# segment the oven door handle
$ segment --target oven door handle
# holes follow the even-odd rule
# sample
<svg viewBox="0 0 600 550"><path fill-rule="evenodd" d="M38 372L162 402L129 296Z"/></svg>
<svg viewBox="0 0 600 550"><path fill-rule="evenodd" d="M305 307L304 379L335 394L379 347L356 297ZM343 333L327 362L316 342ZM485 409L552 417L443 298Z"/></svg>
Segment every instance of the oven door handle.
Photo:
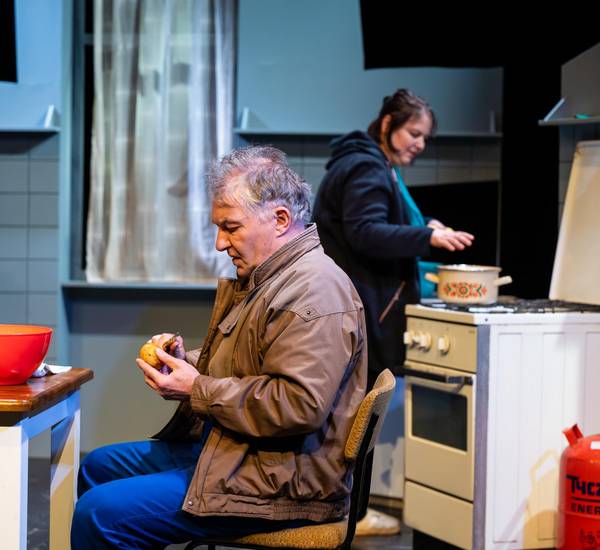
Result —
<svg viewBox="0 0 600 550"><path fill-rule="evenodd" d="M466 375L462 376L446 375L439 374L413 369L405 367L401 367L400 374L404 376L409 376L443 383L451 385L473 385L473 377Z"/></svg>

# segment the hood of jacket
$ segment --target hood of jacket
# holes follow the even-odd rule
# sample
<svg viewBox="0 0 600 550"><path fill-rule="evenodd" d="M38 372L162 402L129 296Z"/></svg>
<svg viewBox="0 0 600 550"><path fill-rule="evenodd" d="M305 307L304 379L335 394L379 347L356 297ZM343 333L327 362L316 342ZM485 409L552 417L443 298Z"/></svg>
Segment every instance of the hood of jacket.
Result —
<svg viewBox="0 0 600 550"><path fill-rule="evenodd" d="M327 164L326 168L329 169L331 165L337 162L340 158L358 153L362 153L367 155L377 157L382 163L388 163L387 159L378 144L365 132L357 130L335 139L331 141L332 154L330 159Z"/></svg>

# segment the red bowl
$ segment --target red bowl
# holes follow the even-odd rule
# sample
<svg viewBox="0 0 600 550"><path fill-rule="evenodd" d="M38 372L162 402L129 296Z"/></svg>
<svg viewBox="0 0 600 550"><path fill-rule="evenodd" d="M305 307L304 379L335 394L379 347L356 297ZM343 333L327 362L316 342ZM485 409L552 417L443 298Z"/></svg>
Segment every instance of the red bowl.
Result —
<svg viewBox="0 0 600 550"><path fill-rule="evenodd" d="M52 329L47 327L28 325L0 325L0 385L13 385L25 382L40 365L46 354L51 341Z"/></svg>

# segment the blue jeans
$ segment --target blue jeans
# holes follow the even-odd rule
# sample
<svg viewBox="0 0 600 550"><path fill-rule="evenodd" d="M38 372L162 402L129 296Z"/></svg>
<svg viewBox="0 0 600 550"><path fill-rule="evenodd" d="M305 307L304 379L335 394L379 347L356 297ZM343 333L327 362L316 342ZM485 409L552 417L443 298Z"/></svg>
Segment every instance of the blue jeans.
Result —
<svg viewBox="0 0 600 550"><path fill-rule="evenodd" d="M115 548L160 548L202 537L232 537L310 524L304 520L276 521L258 518L210 516L200 517L182 511L181 507L203 444L173 443L149 440L139 442L115 444L97 449L88 454L82 462L78 479L78 500L74 514L71 533L71 550L81 550Z"/></svg>

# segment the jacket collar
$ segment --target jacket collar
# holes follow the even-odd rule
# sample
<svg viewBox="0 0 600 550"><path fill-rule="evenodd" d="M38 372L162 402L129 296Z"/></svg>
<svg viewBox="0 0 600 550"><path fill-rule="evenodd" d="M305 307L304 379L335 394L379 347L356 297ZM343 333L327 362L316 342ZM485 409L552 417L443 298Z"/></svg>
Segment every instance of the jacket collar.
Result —
<svg viewBox="0 0 600 550"><path fill-rule="evenodd" d="M250 292L269 278L278 272L283 268L292 263L309 251L320 245L320 242L315 223L306 226L305 230L280 248L254 270L250 275L247 288Z"/></svg>

